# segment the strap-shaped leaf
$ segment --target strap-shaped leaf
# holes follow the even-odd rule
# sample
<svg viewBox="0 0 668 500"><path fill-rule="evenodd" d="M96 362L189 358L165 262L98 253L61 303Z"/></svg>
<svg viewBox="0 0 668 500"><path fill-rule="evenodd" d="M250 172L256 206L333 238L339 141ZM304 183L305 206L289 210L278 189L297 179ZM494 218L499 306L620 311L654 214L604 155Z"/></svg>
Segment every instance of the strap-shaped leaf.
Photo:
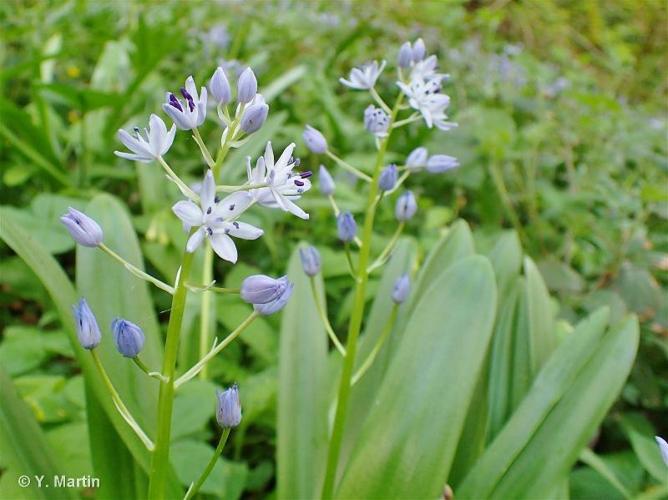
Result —
<svg viewBox="0 0 668 500"><path fill-rule="evenodd" d="M630 318L618 329L603 335L609 316L608 309L601 309L580 323L572 334L557 349L536 378L529 393L498 436L468 475L456 493L459 498L469 499L496 498L526 498L537 497L554 487L555 482L563 479L619 392L631 368L637 347L638 333L636 318Z"/></svg>
<svg viewBox="0 0 668 500"><path fill-rule="evenodd" d="M315 498L321 484L327 443L327 335L317 312L309 281L301 266L297 249L289 260L288 277L294 284L293 294L283 313L281 331L279 360L277 470L278 498ZM323 292L321 278L317 275L317 285L321 299Z"/></svg>
<svg viewBox="0 0 668 500"><path fill-rule="evenodd" d="M442 492L464 422L465 417L490 339L496 306L496 289L492 267L486 257L474 256L463 259L439 277L422 296L410 317L378 393L373 401L357 446L346 468L336 497L343 498L435 498Z"/></svg>

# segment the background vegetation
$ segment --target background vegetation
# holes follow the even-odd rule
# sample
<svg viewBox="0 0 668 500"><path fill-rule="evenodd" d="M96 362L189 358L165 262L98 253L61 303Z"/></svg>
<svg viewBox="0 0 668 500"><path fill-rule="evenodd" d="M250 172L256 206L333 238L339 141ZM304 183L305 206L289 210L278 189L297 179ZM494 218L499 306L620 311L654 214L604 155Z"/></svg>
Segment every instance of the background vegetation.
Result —
<svg viewBox="0 0 668 500"><path fill-rule="evenodd" d="M591 443L593 452L570 473L571 498L616 498L651 494L664 469L658 468L652 435L668 436L668 81L665 76L668 41L666 5L661 1L429 1L121 2L87 1L30 2L10 0L0 5L1 40L0 159L2 175L2 218L18 222L49 253L55 256L83 291L116 286L119 302L138 300L123 280L112 281L103 264L90 262L86 281L75 271L74 242L56 220L68 205L81 207L102 189L115 195L97 210L118 221L128 214L151 272L171 282L183 236L165 201L174 194L156 168L115 158L117 128L144 124L149 114L158 109L166 91L178 88L189 73L203 83L217 65L252 65L271 106L270 119L245 147L231 156L224 171L240 175L243 156L257 156L268 137L283 145L296 139L303 163L315 171L317 162L298 141L305 123L319 127L338 151L361 151L350 158L363 165L372 158L361 131L362 96L346 91L337 81L354 64L393 53L402 41L422 36L451 75L452 114L460 128L442 136L420 128L394 149L406 153L418 145L459 157L462 167L451 175L416 178L423 224L408 226L421 254L426 253L457 217L473 226L477 248L488 249L502 232L514 229L555 297L555 312L563 329L600 305L610 305L613 321L629 311L639 314L642 340L635 366L622 394ZM90 474L96 453L90 449L82 376L51 298L38 278L4 243L0 243L0 309L2 389L8 399L14 389L73 474ZM216 384L241 383L246 411L241 431L233 434L233 450L206 492L250 498L270 496L275 487L276 382L279 320L269 317L212 364L211 375ZM219 260L216 279L232 285L253 270L281 275L298 240L317 242L327 264L328 300L335 326L345 324L350 306L349 283L327 203L313 190L302 203L312 216L310 224L297 223L278 212L256 214L266 232L260 244L240 244L241 263L233 268ZM177 398L174 463L178 477L186 484L208 458L214 438L212 383L199 381L187 397ZM180 134L169 154L182 173L194 182L203 168L186 134ZM247 310L218 301L221 330L234 327ZM392 210L388 205L379 213L379 234L391 234ZM160 293L150 289L164 331L168 303ZM344 187L341 200L354 211L362 206L360 194ZM0 498L18 494L7 473L0 476ZM189 303L192 337L197 330L197 304ZM10 466L0 448L0 470ZM197 356L185 346L182 360ZM216 135L211 122L205 132Z"/></svg>

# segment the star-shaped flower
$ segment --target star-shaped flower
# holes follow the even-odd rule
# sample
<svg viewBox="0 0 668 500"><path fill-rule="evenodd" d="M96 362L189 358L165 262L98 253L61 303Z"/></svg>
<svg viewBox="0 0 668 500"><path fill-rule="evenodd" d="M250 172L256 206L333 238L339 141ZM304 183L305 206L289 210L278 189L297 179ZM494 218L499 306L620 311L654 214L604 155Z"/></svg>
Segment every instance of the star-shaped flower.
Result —
<svg viewBox="0 0 668 500"><path fill-rule="evenodd" d="M144 136L140 133L139 128L134 128L134 136L121 128L118 132L117 137L132 153L117 151L113 152L119 157L141 162L148 163L165 154L171 146L174 140L176 129L174 124L168 132L164 121L156 115L152 114L149 120L149 128L144 130Z"/></svg>

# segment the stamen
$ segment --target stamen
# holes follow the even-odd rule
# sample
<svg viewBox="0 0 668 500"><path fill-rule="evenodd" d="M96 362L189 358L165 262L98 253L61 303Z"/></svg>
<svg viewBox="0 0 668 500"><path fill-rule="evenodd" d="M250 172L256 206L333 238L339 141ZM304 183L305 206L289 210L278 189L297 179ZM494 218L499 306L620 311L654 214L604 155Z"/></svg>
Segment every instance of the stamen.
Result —
<svg viewBox="0 0 668 500"><path fill-rule="evenodd" d="M209 236L212 236L213 234L213 230L209 227L207 227L206 230Z"/></svg>
<svg viewBox="0 0 668 500"><path fill-rule="evenodd" d="M183 96L187 101L191 112L195 109L195 106L193 98L189 93L184 87L180 87L180 91Z"/></svg>
<svg viewBox="0 0 668 500"><path fill-rule="evenodd" d="M311 171L304 171L306 172L302 172L299 174L302 179L311 177L313 175Z"/></svg>
<svg viewBox="0 0 668 500"><path fill-rule="evenodd" d="M300 186L300 187L305 185L306 184L302 181L295 179L294 182L295 185Z"/></svg>
<svg viewBox="0 0 668 500"><path fill-rule="evenodd" d="M211 214L212 210L212 207L208 207L206 211L206 213L207 215Z"/></svg>
<svg viewBox="0 0 668 500"><path fill-rule="evenodd" d="M175 94L171 93L169 95L169 104L183 113L183 109L179 101L174 95Z"/></svg>

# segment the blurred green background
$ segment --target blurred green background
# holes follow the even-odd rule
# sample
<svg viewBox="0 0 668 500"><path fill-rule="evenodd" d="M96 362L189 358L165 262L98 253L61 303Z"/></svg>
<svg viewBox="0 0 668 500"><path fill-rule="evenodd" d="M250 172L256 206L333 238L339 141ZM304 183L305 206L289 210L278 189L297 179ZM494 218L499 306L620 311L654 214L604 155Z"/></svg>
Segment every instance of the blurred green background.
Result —
<svg viewBox="0 0 668 500"><path fill-rule="evenodd" d="M394 143L390 160L400 161L416 146L459 157L462 167L450 175L417 177L411 184L419 198L421 218L407 227L425 253L457 216L469 221L482 248L504 230L515 229L559 303L558 317L569 322L606 303L618 318L630 310L640 316L642 332L640 352L630 379L592 445L606 467L595 469L581 463L571 474L572 498L622 498L603 471L611 472L633 496L647 490L653 467L646 462L649 435L668 435L668 60L668 18L663 0L501 1L176 1L5 1L0 4L0 88L0 163L3 206L74 276L74 243L56 220L68 205L80 206L102 190L126 202L150 272L172 282L184 236L169 209L177 194L153 165L134 164L114 157L118 127L145 126L150 113L159 113L165 91L178 89L190 73L202 86L220 63L231 73L251 64L270 105L270 118L259 133L225 163L224 174L231 183L244 174L244 155L257 156L268 138L281 147L294 140L303 164L315 171L319 161L299 142L306 122L322 130L336 150L355 163L367 164L373 156L360 121L367 97L347 90L336 81L354 65L372 59L394 58L401 42L421 36L452 78L444 89L452 98L451 115L460 127L446 134L417 127ZM77 472L90 473L82 379L51 301L36 276L4 243L0 243L0 361L51 440ZM234 434L228 472L218 477L228 497L264 498L274 490L277 322L271 317L213 363L212 376L219 384L239 381L249 400L242 431ZM297 240L315 241L328 261L328 299L335 328L347 323L351 299L345 264L326 201L314 189L301 203L311 214L310 224L296 222L277 211L252 214L266 232L259 243L240 242L241 263L233 268L219 260L215 277L231 285L252 271L281 275ZM189 400L180 402L183 421L179 443L188 457L209 457L204 443L212 440L210 382L197 382ZM200 178L203 164L187 134L179 134L167 158L189 182ZM363 197L340 178L340 202L355 212L362 208ZM387 238L394 230L392 206L383 206L377 221L378 239ZM244 313L219 301L221 328L233 328ZM210 120L202 132L211 145L221 133ZM175 464L179 476L187 478L194 459ZM170 307L164 295L151 289L160 312ZM385 96L395 91L388 78L378 90Z"/></svg>

